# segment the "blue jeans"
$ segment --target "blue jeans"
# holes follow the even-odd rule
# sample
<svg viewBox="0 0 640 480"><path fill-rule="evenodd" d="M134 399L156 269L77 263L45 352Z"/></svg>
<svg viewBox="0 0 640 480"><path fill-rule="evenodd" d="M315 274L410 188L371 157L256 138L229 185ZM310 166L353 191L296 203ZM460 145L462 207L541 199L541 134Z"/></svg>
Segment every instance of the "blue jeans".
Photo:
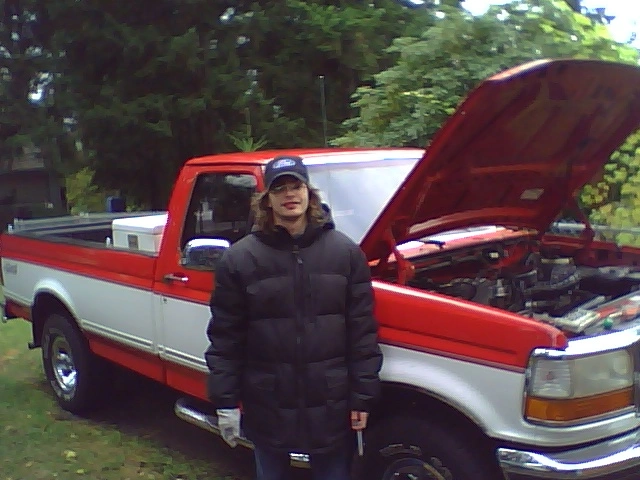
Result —
<svg viewBox="0 0 640 480"><path fill-rule="evenodd" d="M350 480L350 453L346 449L342 449L326 454L319 454L311 455L311 472L313 480ZM256 480L287 480L291 478L291 472L290 459L287 453L276 453L268 450L262 449L256 446L254 450L256 469Z"/></svg>

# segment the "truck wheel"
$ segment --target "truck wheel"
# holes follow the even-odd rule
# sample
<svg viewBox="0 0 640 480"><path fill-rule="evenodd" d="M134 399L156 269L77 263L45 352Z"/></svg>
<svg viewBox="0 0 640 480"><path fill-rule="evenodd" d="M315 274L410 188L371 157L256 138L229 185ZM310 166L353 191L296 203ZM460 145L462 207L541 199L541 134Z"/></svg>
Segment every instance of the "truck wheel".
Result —
<svg viewBox="0 0 640 480"><path fill-rule="evenodd" d="M493 480L500 477L496 464L485 454L480 451L481 446L470 440L464 441L464 432L421 418L399 416L386 419L373 426L365 434L366 442L363 459L355 459L355 478L359 480Z"/></svg>
<svg viewBox="0 0 640 480"><path fill-rule="evenodd" d="M45 322L42 335L42 358L45 375L54 393L59 404L63 409L75 414L83 413L93 407L98 391L98 382L104 381L98 371L99 365L96 359L90 350L87 342L75 324L67 316L55 313L50 315Z"/></svg>

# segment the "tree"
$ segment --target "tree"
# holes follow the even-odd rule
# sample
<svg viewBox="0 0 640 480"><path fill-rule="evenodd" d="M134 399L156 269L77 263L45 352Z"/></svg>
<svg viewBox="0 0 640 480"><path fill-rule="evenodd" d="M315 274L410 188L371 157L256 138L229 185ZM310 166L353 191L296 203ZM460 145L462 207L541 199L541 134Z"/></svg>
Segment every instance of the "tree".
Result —
<svg viewBox="0 0 640 480"><path fill-rule="evenodd" d="M577 13L581 13L582 8L581 4L581 0L565 0L567 4L573 11Z"/></svg>
<svg viewBox="0 0 640 480"><path fill-rule="evenodd" d="M63 125L63 117L60 113L59 107L47 93L55 66L55 62L51 50L51 27L44 0L5 0L0 2L0 157L9 162L14 158L21 156L25 148L41 151L43 159L49 168L59 168L61 164L61 156L68 154L69 144L65 137ZM9 163L5 168L12 168Z"/></svg>
<svg viewBox="0 0 640 480"><path fill-rule="evenodd" d="M585 186L580 193L580 202L584 209L590 213L590 220L595 224L612 226L618 228L637 228L640 224L640 130L629 137L626 141L611 157L599 177L590 184ZM613 235L613 239L623 244L640 246L640 235L627 233Z"/></svg>
<svg viewBox="0 0 640 480"><path fill-rule="evenodd" d="M348 99L358 85L371 79L373 74L391 64L392 54L382 52L395 36L415 32L418 19L430 19L428 12L411 12L391 0L369 2L288 0L281 2L202 0L142 0L131 2L57 0L47 5L55 30L55 45L63 53L59 88L72 98L73 116L95 181L104 189L118 189L129 198L153 208L164 208L177 169L190 157L240 148L311 146L324 144L323 128L333 136L343 120L351 115ZM324 77L324 104L321 100L320 77Z"/></svg>
<svg viewBox="0 0 640 480"><path fill-rule="evenodd" d="M213 91L226 94L224 80L210 76L204 65L207 37L199 31L211 11L202 11L203 19L188 26L184 23L192 19L169 1L110 2L95 0L80 2L62 0L50 5L49 12L56 28L55 43L63 53L61 85L70 94L79 135L89 168L95 172L95 181L104 189L118 189L137 200L143 200L150 208L163 206L176 170L185 157L203 153L213 147L215 137L221 135L215 116L209 113L216 103ZM181 2L186 9L192 2Z"/></svg>
<svg viewBox="0 0 640 480"><path fill-rule="evenodd" d="M476 17L454 8L442 8L441 19L421 35L396 39L388 51L399 56L396 64L375 76L375 85L359 87L352 103L358 114L344 123L345 131L343 135L333 140L333 144L343 146L349 145L374 146L409 145L424 146L470 90L485 78L502 70L534 59L554 57L596 58L633 63L638 61L638 50L613 42L606 27L572 11L562 2L551 0L532 0L526 3L514 3L500 7L493 7L484 15Z"/></svg>
<svg viewBox="0 0 640 480"><path fill-rule="evenodd" d="M104 210L106 201L106 197L102 191L101 193L93 181L93 173L86 166L74 173L67 176L66 183L67 198L71 214L95 212L100 212Z"/></svg>
<svg viewBox="0 0 640 480"><path fill-rule="evenodd" d="M392 64L393 54L385 54L385 49L398 35L415 33L432 23L432 16L429 10L422 9L414 10L399 7L395 0L377 0L373 2L345 1L320 1L289 0L281 2L265 2L263 6L241 20L250 34L246 52L246 68L256 69L256 91L263 99L271 99L272 107L262 111L262 128L267 128L264 132L273 147L306 146L324 145L323 122L326 118L327 137L335 136L342 121L352 115L349 103L350 97L358 86L371 81L373 75ZM292 131L279 131L270 126L273 108L282 116L295 120Z"/></svg>

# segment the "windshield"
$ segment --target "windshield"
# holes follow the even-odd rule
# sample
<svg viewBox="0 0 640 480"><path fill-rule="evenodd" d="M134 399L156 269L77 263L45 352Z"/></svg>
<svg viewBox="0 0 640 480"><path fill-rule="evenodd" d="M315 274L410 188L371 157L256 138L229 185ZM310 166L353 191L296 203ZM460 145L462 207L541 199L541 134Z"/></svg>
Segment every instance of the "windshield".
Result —
<svg viewBox="0 0 640 480"><path fill-rule="evenodd" d="M336 157L314 158L304 161L309 170L311 184L320 191L322 199L331 209L336 228L346 234L358 244L422 155L420 151L380 151L376 152L357 153Z"/></svg>

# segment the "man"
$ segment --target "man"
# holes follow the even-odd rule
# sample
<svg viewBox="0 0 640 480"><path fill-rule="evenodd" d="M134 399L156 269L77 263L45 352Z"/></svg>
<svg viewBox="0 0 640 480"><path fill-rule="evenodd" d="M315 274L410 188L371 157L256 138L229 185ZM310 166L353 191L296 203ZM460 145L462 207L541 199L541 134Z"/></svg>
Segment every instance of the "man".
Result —
<svg viewBox="0 0 640 480"><path fill-rule="evenodd" d="M368 263L358 245L336 230L316 190L310 186L308 172L300 157L286 156L269 161L265 169L265 190L254 202L255 227L253 232L234 244L226 251L216 269L216 284L211 299L212 318L206 331L211 343L205 354L209 369L208 394L217 410L222 437L233 447L240 432L240 405L242 405L243 430L255 446L257 480L282 480L287 478L290 452L309 453L313 480L348 480L353 446L353 430L365 429L372 403L379 393L379 372L383 359L377 342L377 325L373 316L373 297Z"/></svg>

